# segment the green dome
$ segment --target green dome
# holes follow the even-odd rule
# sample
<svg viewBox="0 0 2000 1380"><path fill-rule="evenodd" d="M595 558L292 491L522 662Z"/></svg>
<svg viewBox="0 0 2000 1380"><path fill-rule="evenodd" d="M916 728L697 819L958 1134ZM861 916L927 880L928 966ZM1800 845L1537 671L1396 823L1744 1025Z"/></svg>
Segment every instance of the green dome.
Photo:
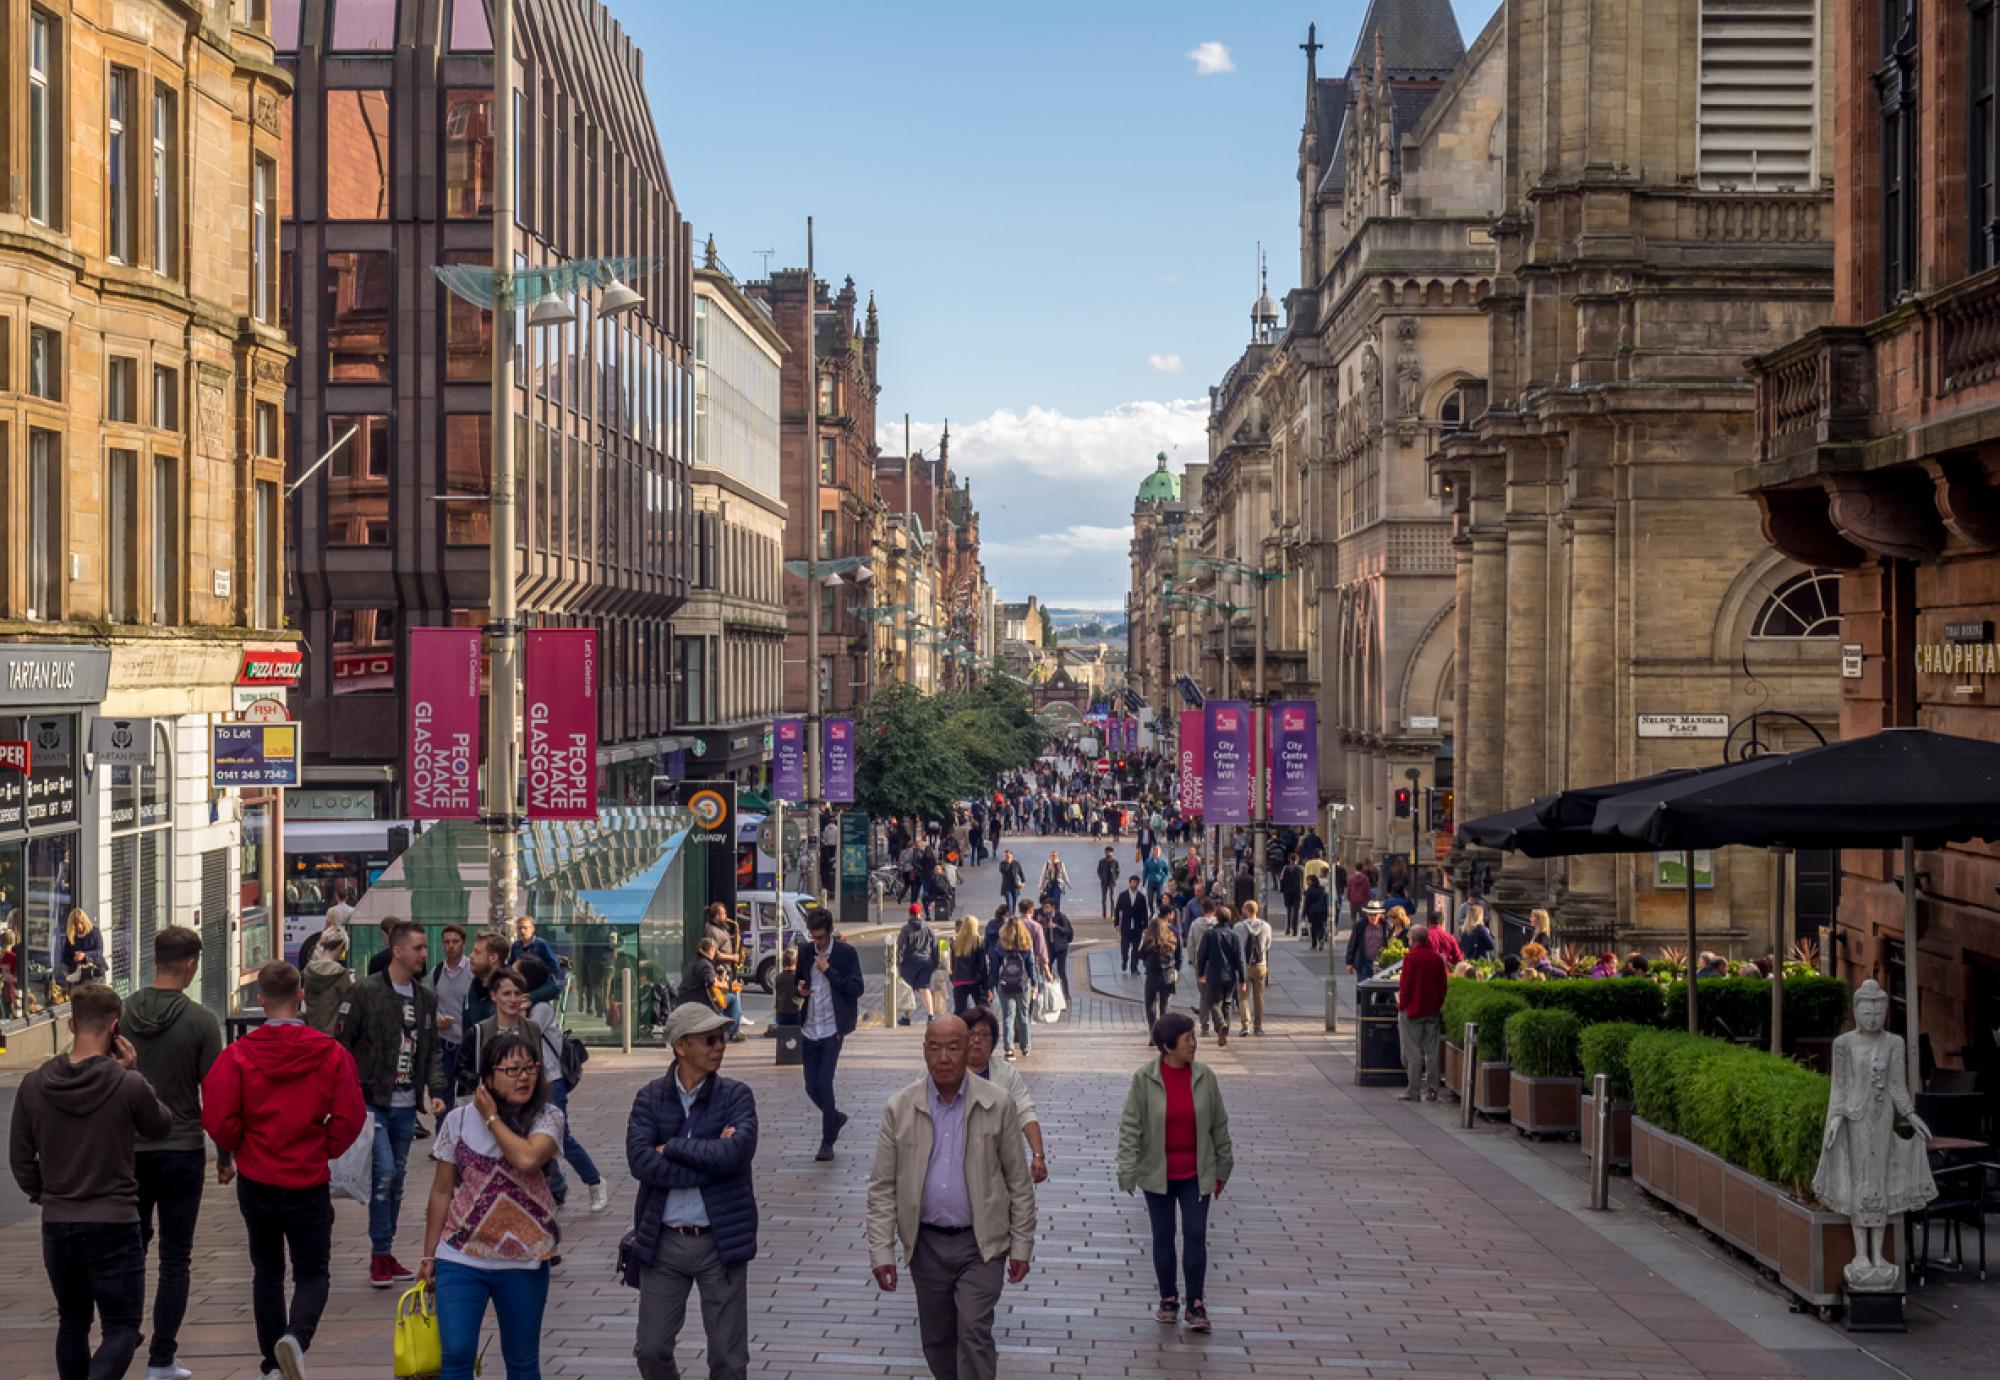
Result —
<svg viewBox="0 0 2000 1380"><path fill-rule="evenodd" d="M1138 489L1137 500L1141 502L1174 502L1180 499L1180 480L1178 476L1169 472L1167 455L1163 452L1157 455L1157 469L1145 477Z"/></svg>

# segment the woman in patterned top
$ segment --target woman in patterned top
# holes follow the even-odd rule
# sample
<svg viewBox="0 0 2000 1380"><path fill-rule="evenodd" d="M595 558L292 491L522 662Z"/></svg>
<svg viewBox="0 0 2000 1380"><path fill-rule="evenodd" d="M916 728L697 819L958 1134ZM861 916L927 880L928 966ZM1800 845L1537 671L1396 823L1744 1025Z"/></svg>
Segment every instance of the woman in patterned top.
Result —
<svg viewBox="0 0 2000 1380"><path fill-rule="evenodd" d="M553 1259L560 1253L557 1208L544 1168L558 1153L564 1130L564 1114L551 1103L549 1078L533 1039L503 1030L482 1043L474 1098L445 1115L432 1141L436 1175L428 1198L425 1250L418 1277L434 1288L442 1347L441 1380L472 1380L479 1333L490 1301L497 1317L507 1380L540 1380L539 1345Z"/></svg>

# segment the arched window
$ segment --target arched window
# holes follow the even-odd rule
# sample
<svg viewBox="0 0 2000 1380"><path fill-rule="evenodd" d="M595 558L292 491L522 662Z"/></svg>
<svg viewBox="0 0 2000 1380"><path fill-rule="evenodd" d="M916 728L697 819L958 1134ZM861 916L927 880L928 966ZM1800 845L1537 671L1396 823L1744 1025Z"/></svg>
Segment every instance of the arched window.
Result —
<svg viewBox="0 0 2000 1380"><path fill-rule="evenodd" d="M1462 425L1462 400L1460 390L1454 386L1444 395L1439 408L1439 421L1441 430L1446 433L1454 433L1460 430Z"/></svg>
<svg viewBox="0 0 2000 1380"><path fill-rule="evenodd" d="M1778 587L1767 599L1758 613L1751 631L1752 637L1802 639L1829 639L1838 637L1840 629L1839 574L1830 570L1812 570L1794 576Z"/></svg>

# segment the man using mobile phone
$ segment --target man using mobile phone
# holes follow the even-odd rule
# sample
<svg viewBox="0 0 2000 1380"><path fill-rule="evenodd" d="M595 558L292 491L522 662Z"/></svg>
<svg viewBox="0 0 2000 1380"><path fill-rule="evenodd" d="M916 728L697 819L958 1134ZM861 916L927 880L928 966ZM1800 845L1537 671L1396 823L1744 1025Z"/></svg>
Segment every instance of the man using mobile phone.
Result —
<svg viewBox="0 0 2000 1380"><path fill-rule="evenodd" d="M865 986L858 955L851 945L834 937L833 915L821 906L808 908L805 921L811 942L799 948L794 977L796 990L804 1003L802 1019L803 1072L806 1093L821 1113L822 1137L816 1160L832 1161L838 1136L848 1118L836 1106L834 1079L843 1040L856 1028L859 1001Z"/></svg>

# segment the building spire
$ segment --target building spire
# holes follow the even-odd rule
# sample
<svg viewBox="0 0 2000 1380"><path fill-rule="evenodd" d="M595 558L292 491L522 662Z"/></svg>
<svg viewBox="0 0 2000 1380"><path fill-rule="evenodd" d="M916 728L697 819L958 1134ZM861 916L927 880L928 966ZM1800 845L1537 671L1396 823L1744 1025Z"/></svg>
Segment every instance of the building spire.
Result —
<svg viewBox="0 0 2000 1380"><path fill-rule="evenodd" d="M716 270L719 266L719 262L714 235L710 233L706 238L703 268L710 270Z"/></svg>

